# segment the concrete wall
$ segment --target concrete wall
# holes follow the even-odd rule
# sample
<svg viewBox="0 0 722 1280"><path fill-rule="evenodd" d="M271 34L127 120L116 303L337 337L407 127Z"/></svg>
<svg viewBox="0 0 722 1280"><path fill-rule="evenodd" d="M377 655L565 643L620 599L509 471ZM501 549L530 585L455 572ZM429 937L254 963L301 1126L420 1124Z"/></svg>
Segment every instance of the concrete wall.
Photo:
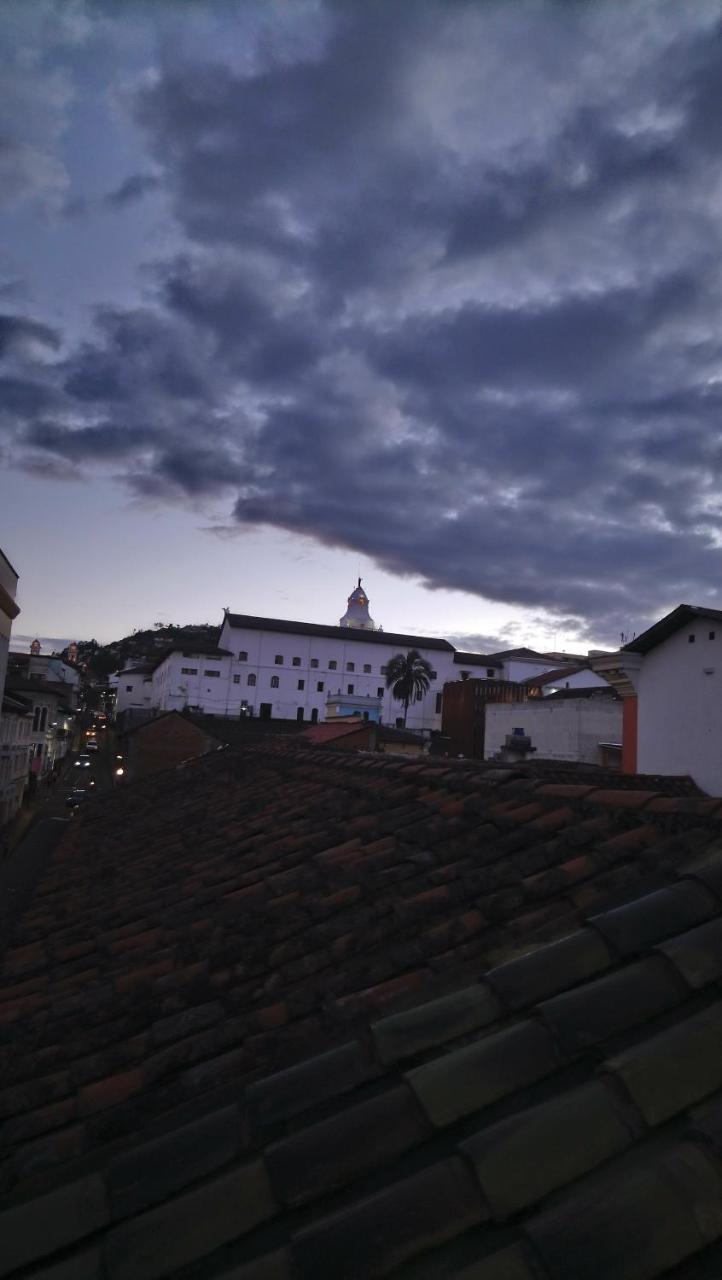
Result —
<svg viewBox="0 0 722 1280"><path fill-rule="evenodd" d="M506 738L516 728L522 728L536 748L535 758L601 764L600 742L622 742L622 703L610 697L533 701L515 705L489 703L486 708L485 758L489 759L502 749Z"/></svg>
<svg viewBox="0 0 722 1280"><path fill-rule="evenodd" d="M637 772L690 776L708 794L722 797L722 625L717 621L700 619L682 629L643 657L638 678L638 711Z"/></svg>

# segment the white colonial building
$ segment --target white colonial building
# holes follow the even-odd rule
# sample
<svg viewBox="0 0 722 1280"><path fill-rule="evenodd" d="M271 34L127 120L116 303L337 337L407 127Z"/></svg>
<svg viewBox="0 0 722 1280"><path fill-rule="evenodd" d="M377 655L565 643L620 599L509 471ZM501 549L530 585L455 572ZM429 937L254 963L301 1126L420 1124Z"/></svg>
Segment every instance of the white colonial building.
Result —
<svg viewBox="0 0 722 1280"><path fill-rule="evenodd" d="M151 673L151 705L158 710L198 709L208 714L236 717L247 714L255 717L315 722L324 720L328 694L381 701L383 722L392 724L403 719L403 708L386 688L386 668L393 655L415 649L429 662L433 673L428 693L420 701L410 704L407 723L410 729L440 729L443 682L453 677L454 648L447 640L383 632L375 627L368 613L368 600L360 584L348 599L348 610L337 626L282 620L225 612L217 649L185 643L163 657ZM137 707L142 696L139 682L132 694ZM119 675L118 707L123 693L124 672Z"/></svg>
<svg viewBox="0 0 722 1280"><path fill-rule="evenodd" d="M403 707L386 687L386 669L393 656L416 649L433 671L428 692L408 707L407 729L430 731L441 729L443 684L482 671L487 678L518 679L560 666L557 661L529 650L516 649L489 656L457 652L449 640L382 631L369 615L369 601L360 579L347 600L347 610L335 626L225 612L217 646L212 646L186 633L175 646L153 662L132 666L117 674L117 715L130 720L161 712L186 710L219 716L293 720L314 723L326 720L328 703L369 708L369 718L377 718L379 702L381 723L392 726L403 723Z"/></svg>

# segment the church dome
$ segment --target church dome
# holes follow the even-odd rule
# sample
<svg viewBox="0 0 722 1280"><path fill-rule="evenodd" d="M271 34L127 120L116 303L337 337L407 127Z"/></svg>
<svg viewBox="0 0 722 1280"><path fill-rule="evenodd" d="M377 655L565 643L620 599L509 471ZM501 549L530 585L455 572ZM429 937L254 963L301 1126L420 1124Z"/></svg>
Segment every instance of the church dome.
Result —
<svg viewBox="0 0 722 1280"><path fill-rule="evenodd" d="M369 613L369 601L365 591L362 586L361 578L359 578L357 587L352 591L347 601L347 610L345 614L340 620L339 624L341 627L367 630L376 630L375 624Z"/></svg>

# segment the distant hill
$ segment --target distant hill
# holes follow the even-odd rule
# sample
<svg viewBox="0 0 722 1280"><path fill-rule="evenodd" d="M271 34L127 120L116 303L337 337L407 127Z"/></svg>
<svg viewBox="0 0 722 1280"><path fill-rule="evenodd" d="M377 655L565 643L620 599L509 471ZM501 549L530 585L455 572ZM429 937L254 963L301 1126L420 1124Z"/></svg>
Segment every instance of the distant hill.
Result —
<svg viewBox="0 0 722 1280"><path fill-rule="evenodd" d="M185 625L166 624L143 630L137 630L122 638L105 645L99 645L95 639L77 642L78 653L77 658L78 664L86 666L87 673L90 677L103 678L131 663L151 661L157 658L172 645L187 642L201 642L207 644L216 644L220 634L220 627L205 623ZM66 648L62 656L69 656Z"/></svg>

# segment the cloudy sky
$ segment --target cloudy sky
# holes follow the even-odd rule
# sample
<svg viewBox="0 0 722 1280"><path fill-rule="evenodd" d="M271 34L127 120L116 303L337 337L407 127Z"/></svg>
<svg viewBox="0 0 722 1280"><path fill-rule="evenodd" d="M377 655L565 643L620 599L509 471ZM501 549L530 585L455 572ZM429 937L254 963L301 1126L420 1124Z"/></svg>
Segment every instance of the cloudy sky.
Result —
<svg viewBox="0 0 722 1280"><path fill-rule="evenodd" d="M336 621L360 571L384 628L453 635L478 643L570 647L617 643L681 601L722 606L722 8L721 0L471 0L259 0L137 4L130 0L0 0L4 40L0 57L0 544L21 574L19 635L109 638L157 620L218 621L222 608L318 621Z"/></svg>

